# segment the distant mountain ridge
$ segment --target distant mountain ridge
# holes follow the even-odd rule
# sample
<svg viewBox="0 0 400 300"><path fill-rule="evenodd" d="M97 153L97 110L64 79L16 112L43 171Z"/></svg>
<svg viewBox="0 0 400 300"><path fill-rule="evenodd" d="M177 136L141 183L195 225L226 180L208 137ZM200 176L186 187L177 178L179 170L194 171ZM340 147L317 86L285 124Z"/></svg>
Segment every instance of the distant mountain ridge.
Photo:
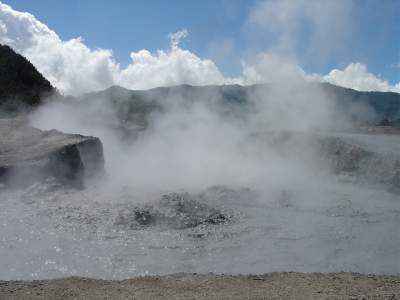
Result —
<svg viewBox="0 0 400 300"><path fill-rule="evenodd" d="M185 99L188 105L197 99L203 99L207 98L209 102L215 104L215 109L219 109L226 112L235 113L249 107L249 98L255 91L260 90L267 96L273 88L277 88L277 84L259 84L247 86L235 85L225 85L193 86L185 84L171 87L160 87L147 90L131 90L118 86L113 86L105 90L86 94L80 102L90 102L95 99L103 99L112 104L118 116L122 120L129 120L133 115L142 114L148 114L154 110L163 110L162 102L167 98L174 97L178 99ZM318 83L308 83L299 87L283 86L282 84L282 89L293 89L293 95L296 96L296 89L301 89L308 88L321 90L326 97L330 99L335 106L338 113L345 115L356 123L368 125L383 125L400 127L400 94L392 92L363 92L337 86L327 83Z"/></svg>
<svg viewBox="0 0 400 300"><path fill-rule="evenodd" d="M249 107L249 96L257 90L262 90L266 95L274 88L285 90L292 89L295 98L297 90L295 85L260 84L247 86L233 85L222 85L194 86L185 84L176 86L155 88L147 90L130 90L116 85L102 91L89 93L79 97L79 101L72 97L62 97L46 78L25 58L14 51L9 46L0 44L0 109L11 110L17 110L21 107L33 107L39 105L45 97L55 94L65 102L77 105L90 105L94 101L103 99L116 113L121 123L132 122L139 126L146 126L146 117L154 111L163 110L163 100L171 96L185 100L181 105L188 105L198 99L207 99L217 109L224 113L239 114ZM302 84L300 88L320 89L334 102L338 111L356 122L377 125L384 125L400 127L400 94L392 92L362 92L325 83L315 83ZM88 113L97 114L96 110L91 109ZM368 109L368 115L364 111Z"/></svg>
<svg viewBox="0 0 400 300"><path fill-rule="evenodd" d="M390 92L368 91L358 91L353 89L345 88L326 83L320 83L326 91L335 98L336 102L340 108L346 111L350 103L351 105L358 104L362 104L372 108L375 114L375 118L369 121L376 123L376 125L388 125L400 127L400 93Z"/></svg>

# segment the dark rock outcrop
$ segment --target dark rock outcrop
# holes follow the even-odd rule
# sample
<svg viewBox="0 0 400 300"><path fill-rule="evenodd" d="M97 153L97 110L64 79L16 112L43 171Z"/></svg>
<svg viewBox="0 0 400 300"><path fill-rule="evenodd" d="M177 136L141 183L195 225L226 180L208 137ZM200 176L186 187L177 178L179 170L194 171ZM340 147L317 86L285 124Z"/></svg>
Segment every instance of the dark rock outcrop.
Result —
<svg viewBox="0 0 400 300"><path fill-rule="evenodd" d="M67 183L78 187L82 186L84 179L95 175L103 171L104 163L102 143L98 138L85 136L74 134L65 134L55 130L44 131L28 126L23 119L0 119L0 133L1 137L0 144L0 182L19 185L26 184L52 176L64 183Z"/></svg>
<svg viewBox="0 0 400 300"><path fill-rule="evenodd" d="M57 93L48 80L44 78L28 60L22 56L16 53L8 46L0 44L0 110L7 111L16 111L25 110L40 104L43 98Z"/></svg>
<svg viewBox="0 0 400 300"><path fill-rule="evenodd" d="M205 197L210 197L210 193L192 194L185 192L174 192L163 195L159 201L152 206L138 207L126 207L120 211L115 221L115 225L126 227L133 229L139 228L145 226L156 225L165 226L170 228L179 229L195 228L201 225L217 225L227 223L232 219L230 215L223 211L210 205Z"/></svg>
<svg viewBox="0 0 400 300"><path fill-rule="evenodd" d="M224 223L228 221L229 217L217 209L206 204L201 201L201 197L187 193L175 193L177 192L163 195L160 204L161 208L166 216L168 216L173 223L174 227L183 228L189 228L196 227L203 224L210 224L215 225Z"/></svg>

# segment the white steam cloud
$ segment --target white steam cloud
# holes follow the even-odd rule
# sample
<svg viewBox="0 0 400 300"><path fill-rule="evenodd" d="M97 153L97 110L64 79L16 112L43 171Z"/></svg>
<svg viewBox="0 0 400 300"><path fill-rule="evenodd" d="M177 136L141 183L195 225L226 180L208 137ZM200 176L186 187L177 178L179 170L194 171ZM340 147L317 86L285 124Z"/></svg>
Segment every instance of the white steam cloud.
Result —
<svg viewBox="0 0 400 300"><path fill-rule="evenodd" d="M267 82L284 84L290 82L292 83L300 81L306 81L319 80L318 75L309 75L293 61L287 58L271 52L259 53L254 59L253 58L250 62L244 63L242 79L242 82L246 84L263 83Z"/></svg>
<svg viewBox="0 0 400 300"><path fill-rule="evenodd" d="M275 52L284 53L291 56L296 56L296 50L306 37L307 48L305 49L313 60L320 58L325 58L341 46L351 32L351 12L352 2L343 0L332 1L326 0L319 1L311 0L300 0L296 1L286 0L269 0L257 2L250 12L248 21L250 25L254 25L258 36L260 31L271 37L273 44L270 49ZM329 35L329 39L325 38Z"/></svg>
<svg viewBox="0 0 400 300"><path fill-rule="evenodd" d="M360 266L361 270L375 271L373 263L383 245L395 250L394 233L381 243L374 240L386 227L376 227L376 217L383 215L372 200L388 197L380 189L372 192L363 185L353 185L347 176L344 181L330 173L329 159L324 159L315 140L315 131L322 135L334 128L336 137L342 126L347 126L345 116L336 110L329 93L321 84L310 84L306 81L327 81L361 89L383 89L391 87L378 84L364 66L354 63L343 71L335 70L325 76L307 74L298 64L295 56L288 53L290 38L295 37L296 21L284 30L280 49L268 49L243 63L243 73L236 78L226 78L212 60L204 59L180 47L180 41L188 35L187 29L170 35L170 48L152 53L146 50L131 53L132 62L122 70L109 50L90 50L80 38L62 41L57 34L30 14L18 12L0 2L0 43L7 43L24 55L63 93L76 95L116 84L133 89L139 89L188 83L193 85L233 83L247 84L270 82L275 84L254 86L244 90L237 86L196 88L187 86L153 90L147 93L132 92L116 87L105 92L85 95L69 101L53 101L41 106L29 115L32 125L41 129L52 129L99 137L103 144L107 176L87 186L84 191L42 192L42 188L29 189L19 210L19 201L12 200L11 213L1 214L13 220L3 230L11 240L24 240L11 249L7 244L4 267L17 261L36 276L55 274L55 264L60 264L61 276L91 275L99 277L105 274L129 277L150 265L158 273L162 264L167 272L186 271L215 272L231 270L233 256L240 258L234 270L256 273L265 272L267 266L329 269L333 266ZM209 205L221 205L238 215L237 221L223 229L201 225L194 232L205 236L200 239L186 231L171 231L163 225L129 232L116 226L113 212L123 209L136 213L132 205L143 204L152 206L167 191L199 192L217 184L245 191L222 193L209 201ZM315 13L318 1L282 1L261 2L261 8L271 8L281 27L295 15L300 14L300 3ZM323 30L328 12L312 21ZM263 22L265 13L272 13L265 9L252 16L258 22ZM25 223L16 215L21 209L30 213ZM46 264L54 249L58 249L53 264ZM382 262L383 266L393 265L393 254ZM371 249L365 242L366 235L378 247ZM30 246L30 251L12 251L25 244ZM358 230L371 223L375 231ZM397 227L397 223L388 223L388 232ZM55 232L47 216L58 224ZM24 204L42 209L31 212ZM348 240L353 233L361 238ZM371 212L361 209L367 204ZM70 221L80 227L69 227ZM160 254L166 263L160 264ZM373 222L366 222L369 214ZM10 276L17 276L20 268ZM197 203L192 212L197 214ZM329 7L337 7L334 1ZM131 227L131 220L125 225ZM365 107L356 107L360 111Z"/></svg>
<svg viewBox="0 0 400 300"><path fill-rule="evenodd" d="M320 49L321 47L308 47L322 53L329 52L327 43L321 43L320 39L328 33L335 42L344 38L340 33L340 24L346 24L347 17L342 17L342 22L338 22L330 15L339 16L344 12L344 1L325 3L332 9L326 9L323 3L315 1L262 1L255 6L249 16L250 21L260 27L267 28L280 37L276 47L258 55L250 61L243 62L243 73L236 78L225 77L212 60L202 58L190 51L181 48L178 43L188 35L188 30L182 30L170 35L170 48L152 53L145 49L130 54L132 61L126 68L121 68L114 58L111 50L88 48L81 37L64 41L52 30L29 13L16 11L9 6L0 2L0 43L7 44L29 59L46 78L64 94L79 95L87 92L105 89L112 85L118 85L131 89L145 89L161 86L169 86L183 84L200 85L237 83L238 84L248 84L270 82L288 83L293 77L311 80L327 81L342 86L363 90L400 91L400 83L393 87L386 81L368 72L365 66L358 63L352 63L342 71L334 70L325 76L307 74L298 66L297 59L289 50L294 48L300 22L304 17L311 21L314 29L311 39L311 45L324 45L327 49Z"/></svg>

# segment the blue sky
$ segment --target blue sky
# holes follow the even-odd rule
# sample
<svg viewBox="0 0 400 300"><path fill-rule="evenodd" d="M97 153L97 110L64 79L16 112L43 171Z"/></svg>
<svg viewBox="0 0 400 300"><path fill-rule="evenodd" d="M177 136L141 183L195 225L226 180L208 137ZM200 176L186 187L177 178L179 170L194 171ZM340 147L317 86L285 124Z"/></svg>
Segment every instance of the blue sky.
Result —
<svg viewBox="0 0 400 300"><path fill-rule="evenodd" d="M193 1L175 0L166 1L156 0L140 1L70 0L66 1L42 0L3 0L2 2L11 6L16 10L29 12L56 32L64 41L79 36L84 38L86 44L92 48L98 47L112 50L117 61L126 66L130 61L129 53L145 48L151 51L168 48L168 34L185 27L191 35L183 41L182 46L202 57L211 58L225 75L232 76L240 72L240 59L271 47L276 43L276 38L267 31L255 31L248 21L249 12L260 2L256 0L211 0ZM400 60L400 1L394 0L355 0L349 13L352 23L347 38L340 43L332 46L329 55L317 60L309 52L306 23L294 48L301 67L309 73L325 74L334 68L343 68L352 62L360 62L367 65L369 71L386 79L391 83L400 82L400 71L398 67ZM222 55L219 47L222 42L229 44L229 51ZM326 41L330 42L331 36L326 36Z"/></svg>
<svg viewBox="0 0 400 300"><path fill-rule="evenodd" d="M244 40L241 34L241 27L246 18L247 12L253 1L239 0L232 4L228 1L211 0L197 1L152 1L126 1L122 0L112 1L99 0L93 1L71 0L65 1L53 0L23 1L19 0L2 2L11 6L16 10L29 12L58 33L64 40L80 36L84 38L86 44L91 47L97 47L112 49L119 62L126 64L130 63L129 52L144 49L152 51L159 49L165 49L169 44L168 34L184 28L188 29L190 36L184 41L183 45L201 56L211 56L209 45L221 38L234 38L239 51ZM227 73L234 71L232 67Z"/></svg>

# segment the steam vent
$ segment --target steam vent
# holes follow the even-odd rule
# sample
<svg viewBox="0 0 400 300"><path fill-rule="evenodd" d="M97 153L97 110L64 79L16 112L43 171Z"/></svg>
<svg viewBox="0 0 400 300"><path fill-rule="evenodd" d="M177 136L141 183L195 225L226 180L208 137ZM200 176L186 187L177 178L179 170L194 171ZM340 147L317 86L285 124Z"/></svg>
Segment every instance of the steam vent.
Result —
<svg viewBox="0 0 400 300"><path fill-rule="evenodd" d="M0 0L0 299L396 299L400 298L400 1L264 0L232 1L118 1L79 1L34 1Z"/></svg>

